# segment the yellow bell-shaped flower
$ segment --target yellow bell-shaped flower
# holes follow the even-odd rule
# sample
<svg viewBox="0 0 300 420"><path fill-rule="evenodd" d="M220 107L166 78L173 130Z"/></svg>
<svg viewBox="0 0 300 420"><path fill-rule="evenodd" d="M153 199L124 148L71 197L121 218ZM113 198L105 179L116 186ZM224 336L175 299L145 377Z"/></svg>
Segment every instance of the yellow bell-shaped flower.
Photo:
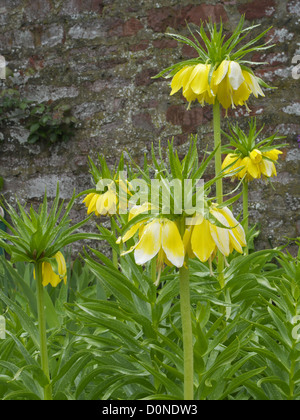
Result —
<svg viewBox="0 0 300 420"><path fill-rule="evenodd" d="M137 223L129 235L125 235L121 240L124 242L134 235L133 234L140 228L139 241L127 251L121 255L134 251L134 257L137 264L142 265L149 261L153 258L158 255L160 260L162 260L168 265L173 265L179 268L183 266L185 254L183 242L178 229L176 223L166 218L155 219L145 224Z"/></svg>
<svg viewBox="0 0 300 420"><path fill-rule="evenodd" d="M210 212L214 217L223 227L218 226L207 219L203 217L199 217L195 225L188 228L185 233L184 240L186 253L191 257L196 256L200 261L205 262L216 255L216 251L218 250L225 256L227 256L235 250L240 253L243 254L243 249L246 245L246 239L244 229L235 218L232 213L227 207L219 208L213 206L210 210Z"/></svg>
<svg viewBox="0 0 300 420"><path fill-rule="evenodd" d="M58 269L58 273L60 274L56 274L53 270L51 264L48 262L43 262L42 265L42 282L43 286L47 286L49 283L54 287L55 287L63 280L66 285L67 279L67 271L65 259L63 255L59 250L54 256L55 259L57 263ZM34 272L34 279L35 277L35 270Z"/></svg>
<svg viewBox="0 0 300 420"><path fill-rule="evenodd" d="M90 193L84 198L83 202L87 208L87 213L88 215L94 212L96 216L100 216L110 215L116 214L117 204L117 195L113 189L108 188L106 192L102 194L98 193Z"/></svg>
<svg viewBox="0 0 300 420"><path fill-rule="evenodd" d="M240 64L234 61L223 60L219 66L214 72L212 78L212 90L214 94L225 109L230 107L234 108L239 105L245 105L251 93L258 97L258 95L265 96L255 76L246 70L242 70Z"/></svg>
<svg viewBox="0 0 300 420"><path fill-rule="evenodd" d="M222 169L228 174L232 171L236 169L241 168L241 170L232 176L240 179L244 178L248 181L261 178L262 176L266 178L270 178L277 175L275 164L278 159L279 154L282 154L281 150L275 149L266 152L262 152L257 149L253 149L248 156L242 157L232 153L229 153L225 158L222 164ZM232 165L227 170L225 169L230 165ZM236 159L236 163L233 163Z"/></svg>

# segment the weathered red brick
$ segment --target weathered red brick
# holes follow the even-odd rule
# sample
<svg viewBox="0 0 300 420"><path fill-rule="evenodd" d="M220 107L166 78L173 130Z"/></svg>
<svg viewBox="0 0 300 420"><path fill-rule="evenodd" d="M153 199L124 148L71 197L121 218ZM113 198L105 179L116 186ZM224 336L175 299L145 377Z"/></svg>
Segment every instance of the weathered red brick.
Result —
<svg viewBox="0 0 300 420"><path fill-rule="evenodd" d="M178 125L182 127L183 133L191 133L195 131L199 125L207 121L202 108L196 106L187 111L185 106L179 105L173 105L168 108L166 113L166 117L167 121L174 125Z"/></svg>
<svg viewBox="0 0 300 420"><path fill-rule="evenodd" d="M202 4L198 6L190 5L175 8L165 7L153 9L148 12L148 24L150 28L157 32L165 32L168 26L177 29L181 26L185 26L188 23L194 23L199 25L201 20L206 21L210 20L213 22L219 22L221 18L223 21L227 21L228 17L223 5L219 4L216 5Z"/></svg>
<svg viewBox="0 0 300 420"><path fill-rule="evenodd" d="M162 8L157 8L149 10L148 13L148 24L150 28L157 32L165 32L166 28L169 26L174 27L175 25L176 19L176 15L175 8L167 7L160 7Z"/></svg>
<svg viewBox="0 0 300 420"><path fill-rule="evenodd" d="M155 127L154 128L151 117L149 113L141 113L134 115L132 118L133 125L137 128L140 128L147 131L153 131Z"/></svg>
<svg viewBox="0 0 300 420"><path fill-rule="evenodd" d="M197 107L195 106L188 111L185 110L182 123L182 128L183 132L192 132L196 131L198 127L206 121L205 117L204 116L203 108L199 106Z"/></svg>
<svg viewBox="0 0 300 420"><path fill-rule="evenodd" d="M276 5L274 0L255 0L250 3L243 4L238 6L238 9L241 14L245 14L246 19L250 20L259 19L264 17L268 17L272 16L275 12Z"/></svg>
<svg viewBox="0 0 300 420"><path fill-rule="evenodd" d="M155 80L150 78L158 73L158 70L151 68L150 69L146 69L137 74L136 78L135 79L135 84L138 86L148 86Z"/></svg>
<svg viewBox="0 0 300 420"><path fill-rule="evenodd" d="M124 23L123 28L123 36L131 36L135 35L143 28L143 24L137 19L136 18L132 18L130 19Z"/></svg>
<svg viewBox="0 0 300 420"><path fill-rule="evenodd" d="M138 43L139 44L134 44L129 46L129 50L135 52L135 51L139 51L147 49L149 45L149 41L147 40L143 40Z"/></svg>
<svg viewBox="0 0 300 420"><path fill-rule="evenodd" d="M177 47L178 44L176 40L170 39L172 40L166 39L158 39L153 41L153 46L156 48L161 49L172 48Z"/></svg>
<svg viewBox="0 0 300 420"><path fill-rule="evenodd" d="M221 19L224 22L228 21L228 17L223 5L219 4L215 5L206 4L202 4L198 6L187 6L181 10L181 22L182 26L187 20L187 23L193 23L199 25L201 21L207 21L211 20L214 23L219 23Z"/></svg>
<svg viewBox="0 0 300 420"><path fill-rule="evenodd" d="M123 26L124 22L119 18L114 18L107 22L108 30L108 35L111 36L115 36L119 37L123 36Z"/></svg>

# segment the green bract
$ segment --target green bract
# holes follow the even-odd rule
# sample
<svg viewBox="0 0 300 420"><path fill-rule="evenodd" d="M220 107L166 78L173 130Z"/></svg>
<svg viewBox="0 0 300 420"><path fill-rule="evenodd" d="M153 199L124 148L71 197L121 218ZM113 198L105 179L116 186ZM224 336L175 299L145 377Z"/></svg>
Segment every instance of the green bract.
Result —
<svg viewBox="0 0 300 420"><path fill-rule="evenodd" d="M251 65L266 64L261 62L260 63L242 59L248 54L254 51L256 52L263 51L272 47L268 42L253 46L272 28L267 29L254 38L247 42L241 46L240 44L248 35L252 30L260 25L253 25L243 29L245 18L246 17L242 16L236 28L230 37L226 41L226 37L223 33L223 25L221 21L218 31L217 24L207 23L207 28L208 36L205 30L202 22L200 28L193 33L191 29L187 26L192 36L193 40L181 35L169 33L167 35L193 48L198 53L199 57L179 62L165 69L152 78L157 78L163 76L167 78L171 78L182 68L188 65L196 65L200 63L205 64L211 64L208 79L210 84L213 73L224 60L228 60L238 62L244 70L253 73L248 66ZM270 88L264 81L257 77L258 82L263 86ZM204 41L205 49L201 44L198 39L197 35Z"/></svg>
<svg viewBox="0 0 300 420"><path fill-rule="evenodd" d="M229 140L228 144L222 147L222 153L234 153L243 157L247 156L253 149L258 149L262 152L268 152L274 149L275 146L272 144L277 140L283 139L287 136L280 136L275 133L268 137L259 140L260 135L264 128L263 124L261 128L257 129L256 118L251 118L249 122L249 128L248 132L243 131L238 124L228 124L230 135L223 131L223 135ZM275 149L278 149L287 146L287 144L277 144Z"/></svg>
<svg viewBox="0 0 300 420"><path fill-rule="evenodd" d="M31 205L29 212L17 201L19 213L8 203L6 203L5 209L11 219L11 224L0 215L0 219L6 226L11 233L0 230L0 244L11 257L11 262L23 261L35 263L47 261L54 264L52 257L60 250L64 247L74 242L88 237L91 239L99 239L97 234L73 233L87 222L88 218L70 227L70 212L76 198L75 192L63 213L64 202L59 203L59 185L57 184L56 196L49 212L48 211L48 201L46 191L42 203L37 213Z"/></svg>

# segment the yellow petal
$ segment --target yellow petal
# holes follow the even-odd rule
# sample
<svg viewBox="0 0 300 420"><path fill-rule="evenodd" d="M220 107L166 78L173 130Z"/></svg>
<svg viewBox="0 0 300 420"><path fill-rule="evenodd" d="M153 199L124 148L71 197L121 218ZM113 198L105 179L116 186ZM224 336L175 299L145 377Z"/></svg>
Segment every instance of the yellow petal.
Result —
<svg viewBox="0 0 300 420"><path fill-rule="evenodd" d="M196 100L197 98L197 96L190 87L191 86L187 85L185 91L184 89L182 93L185 98L188 102L192 102Z"/></svg>
<svg viewBox="0 0 300 420"><path fill-rule="evenodd" d="M251 158L247 156L243 159L242 164L245 165L246 172L248 172L252 177L256 179L260 178L261 174L260 170L259 165L252 162Z"/></svg>
<svg viewBox="0 0 300 420"><path fill-rule="evenodd" d="M246 83L242 83L240 87L236 90L233 90L232 95L233 101L236 106L243 106L248 99L251 93L251 91L248 87Z"/></svg>
<svg viewBox="0 0 300 420"><path fill-rule="evenodd" d="M146 202L141 205L136 205L132 207L129 213L128 219L129 221L134 217L140 215L140 214L148 212L150 209L151 211L151 203Z"/></svg>
<svg viewBox="0 0 300 420"><path fill-rule="evenodd" d="M54 272L50 263L48 262L44 262L42 266L42 271L43 281L42 283L44 287L50 283L53 287L56 287L59 283L61 280L59 276L55 273Z"/></svg>
<svg viewBox="0 0 300 420"><path fill-rule="evenodd" d="M223 60L219 66L214 72L212 80L213 81L213 85L219 85L223 80L227 74L230 61L227 60Z"/></svg>
<svg viewBox="0 0 300 420"><path fill-rule="evenodd" d="M94 195L91 199L88 206L87 213L88 215L96 210L96 203L99 197L99 194L94 194Z"/></svg>
<svg viewBox="0 0 300 420"><path fill-rule="evenodd" d="M229 225L229 226L233 228L232 230L229 230L229 232L232 232L236 239L237 239L241 246L246 246L246 238L244 230L240 223L236 220L233 214L227 207L223 207L222 209L218 209L219 212L224 215Z"/></svg>
<svg viewBox="0 0 300 420"><path fill-rule="evenodd" d="M219 227L209 222L209 226L212 237L215 243L220 251L223 255L228 256L230 253L230 249L229 230L225 228ZM226 219L219 211L215 210L211 210L211 214L223 225L229 228L229 224Z"/></svg>
<svg viewBox="0 0 300 420"><path fill-rule="evenodd" d="M232 171L233 171L240 166L241 166L241 160L236 154L230 153L225 157L225 158L222 164L221 169L223 170L225 169L225 173L229 173ZM227 169L226 171L226 168L229 166L231 167ZM232 166L230 166L231 164Z"/></svg>
<svg viewBox="0 0 300 420"><path fill-rule="evenodd" d="M216 247L216 245L211 235L209 225L210 225L208 221L204 219L202 223L194 226L192 231L191 238L191 245L193 253L198 257L201 262L206 262L213 253Z"/></svg>
<svg viewBox="0 0 300 420"><path fill-rule="evenodd" d="M60 251L58 251L55 256L56 259L58 263L58 271L60 275L63 279L65 284L66 284L67 278L67 270L66 263L65 259L63 255Z"/></svg>
<svg viewBox="0 0 300 420"><path fill-rule="evenodd" d="M43 262L42 265L42 278L43 278L42 282L43 286L46 286L51 282L52 278L52 274L54 274L50 263L46 262Z"/></svg>
<svg viewBox="0 0 300 420"><path fill-rule="evenodd" d="M137 264L141 265L152 259L159 251L161 247L161 224L159 220L155 220L149 223L144 229L141 238L136 247L134 253L135 260Z"/></svg>
<svg viewBox="0 0 300 420"><path fill-rule="evenodd" d="M283 152L277 149L274 149L267 152L264 152L263 155L274 161L277 161L278 159L279 154L282 154Z"/></svg>
<svg viewBox="0 0 300 420"><path fill-rule="evenodd" d="M205 102L209 104L214 104L215 102L216 97L210 88L202 94L197 97L198 100L203 106Z"/></svg>
<svg viewBox="0 0 300 420"><path fill-rule="evenodd" d="M258 82L256 77L249 72L244 70L243 71L243 75L247 84L249 88L256 98L260 95L264 97L265 96Z"/></svg>
<svg viewBox="0 0 300 420"><path fill-rule="evenodd" d="M170 94L171 95L175 94L178 91L183 87L184 90L194 68L194 66L185 66L175 74L172 80L171 85L172 90Z"/></svg>
<svg viewBox="0 0 300 420"><path fill-rule="evenodd" d="M195 257L195 253L194 255L191 245L191 242L192 226L190 226L186 228L183 238L183 242L185 251L185 253L189 258L193 258Z"/></svg>
<svg viewBox="0 0 300 420"><path fill-rule="evenodd" d="M257 164L261 162L262 158L262 153L257 149L255 149L251 151L250 155L250 159L251 159L253 163Z"/></svg>
<svg viewBox="0 0 300 420"><path fill-rule="evenodd" d="M183 266L185 254L184 246L180 234L176 225L173 221L168 220L164 220L162 224L162 236L161 241L162 247L166 255L168 260L175 266L179 268Z"/></svg>
<svg viewBox="0 0 300 420"><path fill-rule="evenodd" d="M208 83L208 75L210 67L210 65L198 64L195 68L191 76L190 88L191 88L193 92L197 95L199 95L206 91L206 90L210 89Z"/></svg>
<svg viewBox="0 0 300 420"><path fill-rule="evenodd" d="M171 83L171 88L172 90L170 94L171 95L175 94L178 91L182 88L182 79L185 72L187 71L188 67L189 66L185 66L174 75L172 80Z"/></svg>
<svg viewBox="0 0 300 420"><path fill-rule="evenodd" d="M135 224L128 230L122 238L122 242L124 242L124 243L134 236L135 234L138 230L143 224L144 223L143 221Z"/></svg>
<svg viewBox="0 0 300 420"><path fill-rule="evenodd" d="M231 211L226 207L217 210L225 217L225 218L232 229L228 229L230 244L231 253L233 248L234 249L239 253L243 253L243 251L242 247L246 246L246 239L244 229L234 217Z"/></svg>
<svg viewBox="0 0 300 420"><path fill-rule="evenodd" d="M238 90L244 81L245 80L240 66L237 62L231 61L229 62L228 75L228 76L230 84L233 89L234 90Z"/></svg>
<svg viewBox="0 0 300 420"><path fill-rule="evenodd" d="M216 94L218 99L222 106L226 109L233 105L232 93L232 89L228 78L227 75L218 86Z"/></svg>
<svg viewBox="0 0 300 420"><path fill-rule="evenodd" d="M88 207L90 203L90 202L94 196L96 194L94 193L89 193L84 199L82 202L83 203L85 203L86 207Z"/></svg>
<svg viewBox="0 0 300 420"><path fill-rule="evenodd" d="M276 176L277 174L275 166L273 162L263 158L260 164L261 173L267 177L271 177L274 175Z"/></svg>

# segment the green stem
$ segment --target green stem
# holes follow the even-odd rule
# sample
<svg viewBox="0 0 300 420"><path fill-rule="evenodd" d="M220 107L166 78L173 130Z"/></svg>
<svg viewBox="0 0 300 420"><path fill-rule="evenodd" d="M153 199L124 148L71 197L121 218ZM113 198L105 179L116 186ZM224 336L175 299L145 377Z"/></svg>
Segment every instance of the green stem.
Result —
<svg viewBox="0 0 300 420"><path fill-rule="evenodd" d="M112 250L112 259L114 267L118 269L118 255L115 249L113 247Z"/></svg>
<svg viewBox="0 0 300 420"><path fill-rule="evenodd" d="M215 176L219 175L221 171L222 162L221 155L221 116L220 105L217 99L213 106L213 118L214 140L214 146L217 150L215 156ZM220 251L218 251L218 278L221 289L224 287L224 273L223 275L224 267L224 257ZM218 204L222 204L223 200L223 183L221 178L216 181L216 198Z"/></svg>
<svg viewBox="0 0 300 420"><path fill-rule="evenodd" d="M214 140L214 146L217 150L215 156L215 176L219 175L221 171L222 162L221 155L221 118L220 105L217 99L213 106L213 118ZM216 181L216 191L217 203L220 204L223 202L223 187L222 178Z"/></svg>
<svg viewBox="0 0 300 420"><path fill-rule="evenodd" d="M118 254L116 250L112 247L112 261L115 268L118 269ZM115 230L113 226L113 221L112 216L110 220L111 224L111 232L115 237Z"/></svg>
<svg viewBox="0 0 300 420"><path fill-rule="evenodd" d="M182 324L183 343L184 359L184 400L193 400L194 397L193 392L193 378L194 374L193 361L193 342L192 327L191 312L190 293L189 270L185 267L181 267L179 271L180 287L180 301Z"/></svg>
<svg viewBox="0 0 300 420"><path fill-rule="evenodd" d="M248 204L248 182L244 180L243 183L243 226L245 233L245 234L247 238L248 230L248 223L249 225L248 219L249 215ZM246 247L245 250L246 256L248 253L248 247Z"/></svg>
<svg viewBox="0 0 300 420"><path fill-rule="evenodd" d="M44 298L44 287L42 283L42 262L35 263L35 271L37 294L38 323L39 328L40 344L40 348L41 366L43 371L45 375L49 381L49 384L44 386L44 400L52 400L52 390L50 382L49 366L48 357L47 343L46 328L45 307Z"/></svg>
<svg viewBox="0 0 300 420"><path fill-rule="evenodd" d="M151 278L153 282L153 284L156 284L157 279L156 274L156 268L157 258L155 257L153 258L152 259L150 263L151 277Z"/></svg>

